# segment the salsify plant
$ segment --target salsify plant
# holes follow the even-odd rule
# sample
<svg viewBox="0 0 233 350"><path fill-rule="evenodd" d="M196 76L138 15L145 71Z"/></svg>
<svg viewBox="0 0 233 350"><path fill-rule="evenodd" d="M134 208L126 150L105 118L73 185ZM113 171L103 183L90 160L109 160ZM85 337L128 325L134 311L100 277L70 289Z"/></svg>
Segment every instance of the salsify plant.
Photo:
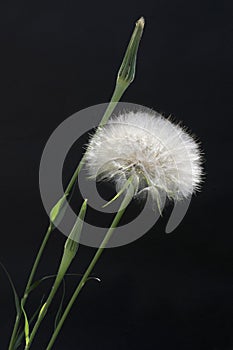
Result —
<svg viewBox="0 0 233 350"><path fill-rule="evenodd" d="M132 199L146 193L150 195L161 212L161 196L165 195L169 199L175 201L190 197L199 187L202 176L201 155L198 143L182 128L154 111L149 112L142 110L136 112L128 111L115 117L111 116L117 104L128 87L134 81L138 48L144 27L144 19L140 17L136 24L130 40L116 79L116 85L111 100L95 133L91 138L84 154L64 192L63 197L55 204L50 213L50 221L32 268L23 294L20 299L6 270L8 276L13 289L16 307L16 317L9 344L8 350L15 350L22 346L27 350L33 347L33 341L59 287L78 251L79 243L87 208L87 199L84 200L74 225L64 245L64 251L51 289L46 300L29 319L26 303L30 294L46 277L39 280L35 280L36 271L49 238L55 227L55 222L62 219L64 212L63 203L72 196L72 192L79 174L84 165L91 177L97 181L108 180L115 182L117 194L112 200L122 196L123 198L118 210L103 240L86 270L82 276L74 292L57 321L46 349L50 350L53 346L64 323L74 303L85 284L91 276L94 267L107 245Z"/></svg>

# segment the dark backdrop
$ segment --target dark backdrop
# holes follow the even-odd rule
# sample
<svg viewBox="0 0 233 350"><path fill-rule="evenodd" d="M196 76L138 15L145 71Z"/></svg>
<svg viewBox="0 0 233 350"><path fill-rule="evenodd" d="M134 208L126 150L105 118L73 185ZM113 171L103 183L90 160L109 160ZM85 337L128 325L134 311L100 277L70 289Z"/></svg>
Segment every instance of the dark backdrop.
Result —
<svg viewBox="0 0 233 350"><path fill-rule="evenodd" d="M130 245L106 251L93 272L102 282L91 281L86 285L72 311L54 347L58 350L69 349L126 349L233 350L232 260L233 252L233 240L231 227L232 177L232 94L233 80L232 1L198 0L160 0L136 2L118 1L25 1L1 2L0 18L1 76L1 171L0 175L1 201L1 233L0 260L8 269L20 295L23 290L29 270L47 225L47 217L42 205L38 185L38 171L41 154L46 141L54 129L69 116L82 108L108 101L114 86L116 73L135 22L142 14L146 18L146 27L140 50L135 81L121 100L151 107L167 115L171 114L190 128L200 138L205 154L206 180L201 193L194 198L186 216L178 228L170 236L164 233L169 214L169 209L149 233ZM14 310L12 294L5 275L0 272L1 293L0 308L0 349L6 349L13 321ZM65 238L57 231L51 238L36 277L55 273ZM58 297L32 349L45 350ZM83 272L94 252L94 248L82 247L70 271L76 273ZM48 281L32 297L27 309L32 309L49 286ZM67 299L77 282L77 278L70 278L67 282ZM80 154L67 164L66 175L70 176Z"/></svg>

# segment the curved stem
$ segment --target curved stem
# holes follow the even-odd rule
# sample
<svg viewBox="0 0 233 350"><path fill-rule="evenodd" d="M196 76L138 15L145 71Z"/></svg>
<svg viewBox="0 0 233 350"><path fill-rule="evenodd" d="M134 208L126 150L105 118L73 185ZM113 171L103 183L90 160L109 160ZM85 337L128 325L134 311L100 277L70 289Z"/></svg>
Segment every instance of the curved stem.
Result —
<svg viewBox="0 0 233 350"><path fill-rule="evenodd" d="M78 285L65 310L52 336L46 350L50 350L52 347L71 309L73 305L81 290L85 284L93 269L100 257L103 251L111 237L113 232L117 226L127 207L133 197L133 191L132 186L130 186L118 211L106 235L97 251L92 260L86 271Z"/></svg>

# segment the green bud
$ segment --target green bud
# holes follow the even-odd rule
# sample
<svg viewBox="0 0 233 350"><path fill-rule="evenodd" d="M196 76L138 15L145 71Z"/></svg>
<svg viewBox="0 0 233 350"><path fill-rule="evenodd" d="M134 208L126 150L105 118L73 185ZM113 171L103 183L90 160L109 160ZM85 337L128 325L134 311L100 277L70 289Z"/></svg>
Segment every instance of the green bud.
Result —
<svg viewBox="0 0 233 350"><path fill-rule="evenodd" d="M134 80L136 63L138 47L141 39L144 27L145 21L143 17L141 17L136 23L134 31L132 35L129 43L122 63L119 70L118 74L117 81L122 82L123 82L127 85L128 85Z"/></svg>
<svg viewBox="0 0 233 350"><path fill-rule="evenodd" d="M135 28L133 32L127 48L121 65L118 72L115 88L110 102L99 125L100 128L105 125L108 121L111 114L120 100L122 96L128 87L133 81L135 76L137 55L139 45L143 32L145 22L142 16L136 23Z"/></svg>

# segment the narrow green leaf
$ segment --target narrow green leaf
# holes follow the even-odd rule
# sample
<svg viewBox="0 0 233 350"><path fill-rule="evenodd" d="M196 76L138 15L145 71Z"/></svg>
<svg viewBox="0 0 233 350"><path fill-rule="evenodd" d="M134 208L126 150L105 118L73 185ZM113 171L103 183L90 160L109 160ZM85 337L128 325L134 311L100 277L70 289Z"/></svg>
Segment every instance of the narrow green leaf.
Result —
<svg viewBox="0 0 233 350"><path fill-rule="evenodd" d="M54 275L47 275L43 277L39 280L38 280L33 283L28 291L28 294L32 292L35 289L44 281L48 279L56 278L57 276L57 274L52 274ZM83 274L74 273L72 274L65 274L65 276L81 276L82 278Z"/></svg>
<svg viewBox="0 0 233 350"><path fill-rule="evenodd" d="M64 301L65 295L65 281L63 277L63 288L61 300L59 306L55 319L54 326L54 330L55 330L61 318L62 314L62 309Z"/></svg>
<svg viewBox="0 0 233 350"><path fill-rule="evenodd" d="M22 343L22 342L24 335L24 331L21 331L23 332L19 332L21 333L17 335L15 344L14 345L14 350L17 350ZM43 295L43 299L42 297L39 307L36 310L32 316L29 321L29 327L35 319L37 315L38 315L41 308L42 302L43 304L44 297Z"/></svg>
<svg viewBox="0 0 233 350"><path fill-rule="evenodd" d="M54 275L47 275L43 277L39 280L38 280L33 283L28 291L28 295L30 293L39 286L42 282L47 280L48 279L56 278L57 276L57 274L52 274ZM68 273L63 277L77 276L82 277L83 275L84 274L74 273ZM98 280L98 278L96 277L92 277L90 278Z"/></svg>
<svg viewBox="0 0 233 350"><path fill-rule="evenodd" d="M29 294L41 284L42 280L43 279L39 280L38 280L34 282L28 290L27 293Z"/></svg>
<svg viewBox="0 0 233 350"><path fill-rule="evenodd" d="M25 340L26 346L28 345L29 341L29 324L26 312L23 306L22 300L21 302L21 307L24 317L25 322L24 325L24 330Z"/></svg>
<svg viewBox="0 0 233 350"><path fill-rule="evenodd" d="M102 208L104 208L111 204L113 202L121 196L127 189L129 185L128 180L123 186L121 190L108 202L103 205ZM133 179L132 180L133 182Z"/></svg>
<svg viewBox="0 0 233 350"><path fill-rule="evenodd" d="M44 281L48 279L54 278L58 275L54 274L52 275L47 275L43 277L39 280L35 281L31 286L28 291L28 294L32 292L35 289Z"/></svg>
<svg viewBox="0 0 233 350"><path fill-rule="evenodd" d="M0 264L7 277L12 289L14 296L15 304L17 315L19 315L21 311L20 303L19 298L10 275L7 270L1 262L0 263Z"/></svg>

